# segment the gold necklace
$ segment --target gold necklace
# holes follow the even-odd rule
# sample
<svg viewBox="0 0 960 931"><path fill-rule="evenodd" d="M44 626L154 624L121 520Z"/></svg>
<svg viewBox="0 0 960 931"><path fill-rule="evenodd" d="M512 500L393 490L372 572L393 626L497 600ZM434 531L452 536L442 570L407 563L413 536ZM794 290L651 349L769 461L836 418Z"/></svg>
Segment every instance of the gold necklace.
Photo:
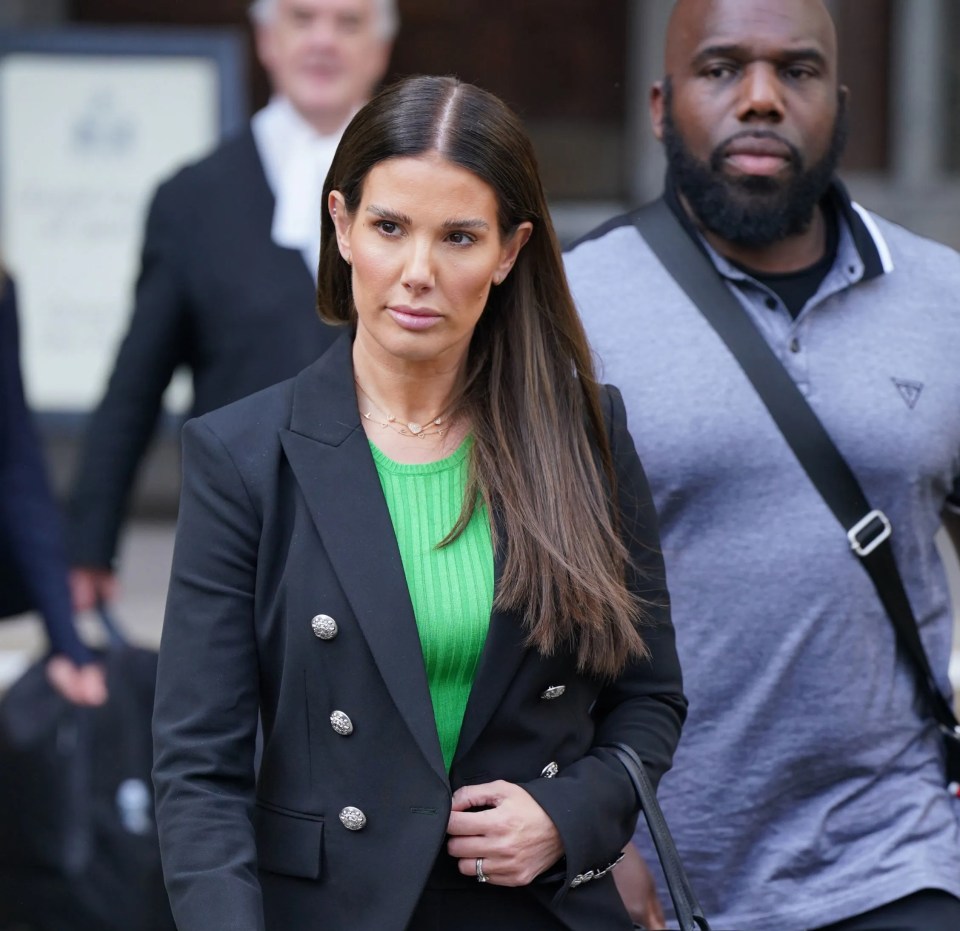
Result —
<svg viewBox="0 0 960 931"><path fill-rule="evenodd" d="M376 402L355 375L356 385L372 404L386 416L386 420L380 420L373 416L373 411L360 412L365 419L382 427L391 429L403 436L413 436L421 439L433 435L443 436L449 428L444 426L443 411L435 417L431 419L430 423L439 429L425 430L425 425L415 421L403 422Z"/></svg>

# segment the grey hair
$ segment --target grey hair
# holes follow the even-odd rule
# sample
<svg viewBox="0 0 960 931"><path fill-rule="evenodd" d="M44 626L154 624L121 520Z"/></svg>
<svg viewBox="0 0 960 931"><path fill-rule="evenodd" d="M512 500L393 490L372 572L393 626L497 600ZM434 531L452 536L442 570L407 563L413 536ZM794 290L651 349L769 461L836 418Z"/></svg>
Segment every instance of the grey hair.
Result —
<svg viewBox="0 0 960 931"><path fill-rule="evenodd" d="M372 0L378 22L377 27L380 38L386 42L394 39L399 27L399 17L396 0ZM254 23L260 25L268 24L275 17L278 0L253 0L249 7L249 16Z"/></svg>

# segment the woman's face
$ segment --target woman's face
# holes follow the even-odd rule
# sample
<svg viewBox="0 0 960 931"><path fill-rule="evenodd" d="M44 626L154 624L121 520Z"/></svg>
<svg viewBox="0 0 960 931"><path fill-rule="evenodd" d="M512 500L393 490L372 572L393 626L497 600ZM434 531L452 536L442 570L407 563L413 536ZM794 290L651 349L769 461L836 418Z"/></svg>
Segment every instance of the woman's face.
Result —
<svg viewBox="0 0 960 931"><path fill-rule="evenodd" d="M392 158L377 164L366 176L356 214L348 215L342 194L332 190L327 204L335 225L340 253L352 266L352 290L358 318L356 339L361 348L388 363L435 363L445 368L460 365L465 359L471 336L485 307L490 288L506 278L533 225L523 222L507 241L502 238L498 226L497 200L492 187L471 172L432 153L421 156Z"/></svg>

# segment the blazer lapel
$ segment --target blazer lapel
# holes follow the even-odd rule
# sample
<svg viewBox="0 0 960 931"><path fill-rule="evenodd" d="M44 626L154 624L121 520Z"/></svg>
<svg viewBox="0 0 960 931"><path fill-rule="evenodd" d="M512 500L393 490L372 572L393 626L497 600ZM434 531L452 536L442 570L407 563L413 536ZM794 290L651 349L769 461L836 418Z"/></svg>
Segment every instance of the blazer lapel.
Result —
<svg viewBox="0 0 960 931"><path fill-rule="evenodd" d="M345 592L391 696L427 760L445 781L447 776L439 744L420 641L393 527L367 440L360 423L353 386L350 334L344 333L319 361L303 372L296 380L290 430L281 431L281 442L329 558Z"/></svg>
<svg viewBox="0 0 960 931"><path fill-rule="evenodd" d="M492 612L487 636L465 712L454 760L466 755L489 722L500 703L501 699L530 651L524 644L526 636L522 618L518 612L497 610ZM499 589L504 563L504 547L500 546L500 552L495 554L495 592Z"/></svg>

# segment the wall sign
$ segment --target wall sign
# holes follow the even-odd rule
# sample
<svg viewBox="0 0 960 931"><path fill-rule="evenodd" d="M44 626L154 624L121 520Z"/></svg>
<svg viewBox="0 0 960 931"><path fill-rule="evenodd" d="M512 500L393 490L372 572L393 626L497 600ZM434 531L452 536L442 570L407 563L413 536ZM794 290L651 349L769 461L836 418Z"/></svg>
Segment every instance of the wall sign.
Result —
<svg viewBox="0 0 960 931"><path fill-rule="evenodd" d="M18 283L24 375L31 404L40 412L86 413L99 401L131 309L146 210L156 185L184 164L203 155L245 119L242 36L231 31L188 33L72 30L58 33L0 33L0 256ZM171 401L174 408L184 404L183 391Z"/></svg>

